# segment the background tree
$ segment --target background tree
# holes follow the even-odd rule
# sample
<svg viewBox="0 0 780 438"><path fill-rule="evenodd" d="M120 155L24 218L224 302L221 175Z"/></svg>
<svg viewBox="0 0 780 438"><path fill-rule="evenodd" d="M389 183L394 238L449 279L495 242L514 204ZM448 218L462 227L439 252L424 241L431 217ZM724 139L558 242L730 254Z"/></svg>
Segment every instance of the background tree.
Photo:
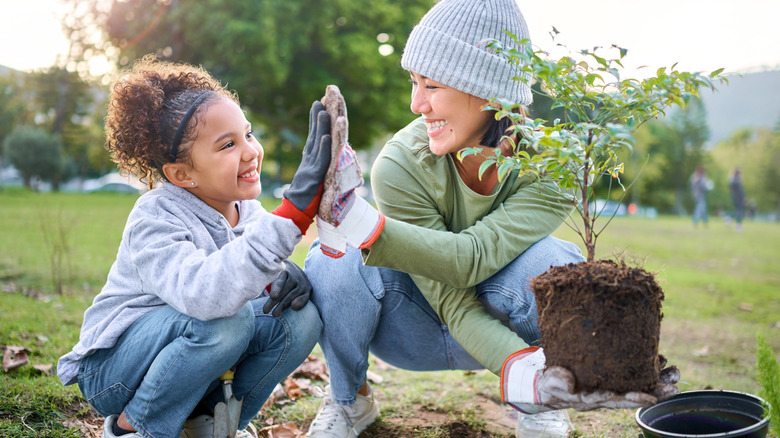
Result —
<svg viewBox="0 0 780 438"><path fill-rule="evenodd" d="M21 99L21 83L17 76L9 72L9 73L0 75L0 145L2 145L5 139L12 131L22 117L24 110L23 99ZM0 147L0 169L4 168L6 164L2 147ZM0 189L4 183L0 176Z"/></svg>
<svg viewBox="0 0 780 438"><path fill-rule="evenodd" d="M64 166L64 160L61 142L59 138L39 128L29 127L20 127L13 130L5 139L3 143L4 154L9 159L10 163L16 167L22 175L25 187L33 188L33 177L45 181L51 181L56 188L60 180Z"/></svg>
<svg viewBox="0 0 780 438"><path fill-rule="evenodd" d="M95 102L98 92L90 83L80 77L77 73L55 65L45 69L35 71L25 76L24 87L30 94L27 108L35 114L35 125L59 137L62 144L65 160L62 177L66 180L79 175L83 180L89 174L90 168L88 150L96 145L102 148L103 140L90 134L90 125L93 121L92 115L98 108Z"/></svg>
<svg viewBox="0 0 780 438"><path fill-rule="evenodd" d="M350 0L236 0L229 2L218 0L135 0L131 2L116 0L69 0L74 7L64 21L71 31L73 52L83 54L84 62L98 54L106 55L122 68L143 55L153 53L161 58L201 65L238 92L250 118L266 129L258 130L269 157L297 163L300 148L307 129L307 116L312 100L322 97L327 84L338 84L349 106L350 140L356 149L368 147L377 135L397 130L413 118L408 109L409 77L400 69L400 55L408 35L421 16L434 4L435 0L380 0L367 4ZM97 42L89 29L100 31L102 36Z"/></svg>
<svg viewBox="0 0 780 438"><path fill-rule="evenodd" d="M709 128L706 122L706 111L700 99L694 97L687 106L676 110L663 119L650 121L637 130L635 150L631 158L623 157L636 165L632 173L626 176L626 181L635 181L631 178L641 169L641 177L631 189L631 193L637 192L637 197L629 193L631 199L644 205L652 205L664 212L684 215L691 203L688 182L690 176L699 164L704 165L710 175L717 174L716 169L708 169L713 165L705 148L709 133Z"/></svg>

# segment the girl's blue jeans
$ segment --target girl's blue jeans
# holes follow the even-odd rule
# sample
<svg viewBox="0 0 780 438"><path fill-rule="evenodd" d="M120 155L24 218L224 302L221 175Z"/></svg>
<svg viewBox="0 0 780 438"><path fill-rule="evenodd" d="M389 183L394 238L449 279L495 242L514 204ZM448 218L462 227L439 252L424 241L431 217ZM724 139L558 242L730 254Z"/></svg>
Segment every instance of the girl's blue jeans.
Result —
<svg viewBox="0 0 780 438"><path fill-rule="evenodd" d="M408 274L385 268L364 265L359 251L348 248L345 255L337 259L323 255L316 240L309 251L305 264L305 270L314 290L312 297L320 313L324 326L319 342L329 367L331 394L336 403L344 405L354 404L358 389L366 382L369 351L384 361L400 368L411 370L477 369L484 368L455 341ZM539 345L538 317L534 295L529 284L530 279L554 266L584 261L579 248L574 244L551 237L547 237L534 244L504 268L476 286L478 298L489 313L509 327L530 345Z"/></svg>
<svg viewBox="0 0 780 438"><path fill-rule="evenodd" d="M224 398L219 378L226 370L236 368L232 388L236 398L244 400L238 428L245 428L253 417L258 413L276 385L290 374L304 361L315 345L323 325L312 302L299 311L287 309L277 318L261 312L267 296L249 302L233 316L207 321L201 321L183 314L168 305L152 311L134 323L112 348L100 350L82 360L77 381L82 393L97 412L104 416L125 412L128 421L143 437L162 438L176 438L180 436L184 422L199 403L211 409Z"/></svg>

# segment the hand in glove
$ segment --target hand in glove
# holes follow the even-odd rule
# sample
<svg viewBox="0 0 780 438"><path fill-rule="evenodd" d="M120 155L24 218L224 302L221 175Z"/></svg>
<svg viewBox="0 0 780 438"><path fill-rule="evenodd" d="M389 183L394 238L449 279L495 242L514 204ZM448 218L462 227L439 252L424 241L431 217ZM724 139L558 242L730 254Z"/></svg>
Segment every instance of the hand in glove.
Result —
<svg viewBox="0 0 780 438"><path fill-rule="evenodd" d="M504 363L501 373L501 399L517 410L529 414L561 409L572 408L579 411L585 411L600 408L610 408L614 409L627 408L631 409L650 406L677 393L676 383L679 379L679 372L675 366L662 370L659 383L653 394L638 392L619 394L609 391L584 392L574 393L575 381L571 372L561 367L551 367L545 370L545 359L542 348L530 347L512 354Z"/></svg>
<svg viewBox="0 0 780 438"><path fill-rule="evenodd" d="M360 196L356 194L354 188L345 192L323 197L323 202L333 199L330 205L322 205L317 220L318 233L321 250L324 254L336 258L343 256L347 246L360 249L370 247L376 240L382 232L385 222L385 217ZM340 148L334 180L325 182L325 191L335 190L342 185L349 187L360 185L351 180L355 178L353 172L339 172L343 168L348 168L357 161L354 150L347 144L343 144ZM349 180L349 185L344 182L340 178Z"/></svg>
<svg viewBox="0 0 780 438"><path fill-rule="evenodd" d="M322 101L331 118L332 145L331 162L326 179L317 221L321 249L324 254L336 258L343 256L347 246L360 249L370 247L378 237L384 226L385 218L353 191L363 184L363 179L354 150L350 146L348 140L348 124L346 103L337 86L329 85Z"/></svg>
<svg viewBox="0 0 780 438"><path fill-rule="evenodd" d="M285 268L268 287L269 294L269 298L263 307L263 312L267 314L273 309L272 316L276 317L280 316L285 309L289 307L296 311L300 310L308 303L312 291L312 287L307 277L301 268L288 260L283 260Z"/></svg>
<svg viewBox="0 0 780 438"><path fill-rule="evenodd" d="M310 113L308 137L304 148L301 162L288 189L284 191L282 204L271 213L291 219L304 235L317 213L322 193L323 180L330 164L331 154L330 119L324 107L319 101L314 101Z"/></svg>
<svg viewBox="0 0 780 438"><path fill-rule="evenodd" d="M338 258L344 255L347 246L360 249L370 247L376 240L382 232L386 218L361 197L352 190L336 201L340 203L340 213L331 223L318 216L317 221L318 234L320 241L321 252L331 257Z"/></svg>

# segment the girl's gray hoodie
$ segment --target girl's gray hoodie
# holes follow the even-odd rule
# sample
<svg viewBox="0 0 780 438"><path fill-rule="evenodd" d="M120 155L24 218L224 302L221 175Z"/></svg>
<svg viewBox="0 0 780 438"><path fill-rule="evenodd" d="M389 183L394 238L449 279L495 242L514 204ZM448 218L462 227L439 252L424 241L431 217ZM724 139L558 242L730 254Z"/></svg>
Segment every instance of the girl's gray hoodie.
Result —
<svg viewBox="0 0 780 438"><path fill-rule="evenodd" d="M139 198L129 216L123 234L116 259L109 272L106 284L85 313L79 343L58 361L58 376L65 385L75 384L81 359L99 349L112 347L127 328L144 315L162 306L169 305L182 313L201 320L208 320L232 315L250 300L258 296L283 268L282 261L288 258L301 237L300 231L292 221L266 212L257 200L239 201L240 220L236 227L231 227L222 215L188 191L170 184L162 184Z"/></svg>

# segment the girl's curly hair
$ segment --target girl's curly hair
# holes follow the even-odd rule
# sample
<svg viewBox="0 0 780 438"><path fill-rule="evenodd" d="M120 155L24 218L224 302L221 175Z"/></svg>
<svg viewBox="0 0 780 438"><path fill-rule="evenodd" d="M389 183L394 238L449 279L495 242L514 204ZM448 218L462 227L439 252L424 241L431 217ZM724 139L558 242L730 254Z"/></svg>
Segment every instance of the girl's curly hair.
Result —
<svg viewBox="0 0 780 438"><path fill-rule="evenodd" d="M149 189L153 188L156 181L165 178L162 168L164 164L171 162L170 153L174 137L184 116L196 100L207 92L214 92L201 103L183 131L181 146L176 156L176 161L187 160L189 156L188 144L195 140L198 118L205 108L218 99L227 99L239 104L236 94L227 90L222 84L201 67L158 60L152 56L146 56L137 62L132 69L114 84L109 97L105 127L107 148L122 174L132 174L146 183Z"/></svg>

